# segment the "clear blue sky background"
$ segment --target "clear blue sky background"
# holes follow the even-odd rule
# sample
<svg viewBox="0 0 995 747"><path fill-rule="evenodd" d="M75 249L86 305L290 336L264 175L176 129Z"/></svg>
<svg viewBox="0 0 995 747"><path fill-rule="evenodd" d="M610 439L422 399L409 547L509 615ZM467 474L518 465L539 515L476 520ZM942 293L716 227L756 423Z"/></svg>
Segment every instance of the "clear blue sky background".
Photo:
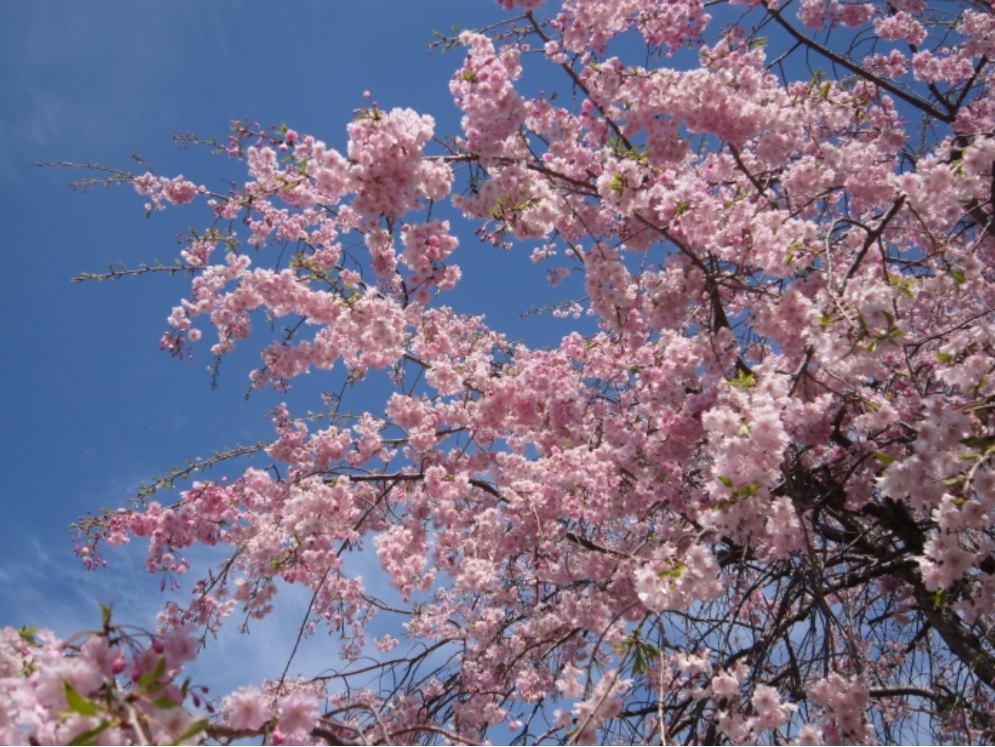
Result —
<svg viewBox="0 0 995 747"><path fill-rule="evenodd" d="M233 164L204 150L180 151L170 139L179 130L224 137L231 119L287 124L344 148L346 126L368 88L382 107L408 106L437 117L437 133L457 132L459 117L447 88L450 75L462 62L462 52L427 52L433 29L480 27L505 15L491 0L366 0L362 2L304 1L286 5L253 1L7 0L0 2L0 201L6 261L2 302L6 338L0 371L3 541L0 545L0 625L52 627L65 634L98 624L97 601L113 602L120 620L152 626L158 600L158 579L142 573L140 542L110 555L111 569L90 574L73 555L67 524L89 510L122 505L142 480L218 448L252 442L271 433L263 414L274 396L242 399L251 358L224 367L220 390L210 391L206 344L193 361L176 362L157 349L169 310L188 290L188 278L148 277L115 282L72 285L70 279L82 271L100 271L110 263L171 262L179 250L176 234L208 222L205 212L180 208L144 218L143 200L128 187L74 191L67 185L80 174L32 165L52 161L91 162L138 170L130 154L139 154L163 175L179 174L217 188L223 175L240 176ZM481 244L465 235L460 260L469 279L459 301L463 311L486 312L496 327L537 302L527 294L546 287L543 270L528 263L529 247L508 254ZM256 658L272 642L277 660L287 648L265 631L248 650Z"/></svg>

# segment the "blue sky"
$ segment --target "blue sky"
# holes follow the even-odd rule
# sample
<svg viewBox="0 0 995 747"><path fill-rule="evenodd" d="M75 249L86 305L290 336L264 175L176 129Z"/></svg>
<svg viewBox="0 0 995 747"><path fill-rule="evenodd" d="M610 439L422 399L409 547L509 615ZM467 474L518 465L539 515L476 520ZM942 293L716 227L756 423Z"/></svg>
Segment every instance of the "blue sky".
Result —
<svg viewBox="0 0 995 747"><path fill-rule="evenodd" d="M448 78L461 63L461 52L428 53L433 29L479 27L504 16L490 0L303 2L285 5L257 2L13 0L0 3L0 207L5 227L6 264L2 300L6 340L0 383L3 400L2 497L7 535L0 547L0 625L47 626L66 634L98 624L97 601L113 602L119 620L152 626L158 600L158 579L142 573L139 542L109 556L111 569L90 574L73 555L67 524L87 511L122 505L142 480L218 448L253 442L271 433L264 416L271 395L242 400L252 356L224 365L220 389L210 391L206 345L192 361L178 362L157 350L168 312L187 291L187 279L158 277L75 285L69 279L83 271L101 271L110 263L171 262L178 252L176 234L209 221L201 211L179 209L144 217L143 200L128 187L74 191L67 185L81 174L32 165L52 161L92 162L139 171L130 154L139 154L162 175L178 174L217 187L220 177L240 175L230 162L200 149L181 151L170 139L178 130L225 137L230 120L242 118L269 125L282 122L343 148L347 123L369 89L382 107L408 106L437 117L437 133L457 132L459 116L448 91ZM545 288L544 271L528 263L528 248L506 254L466 236L459 261L468 277L460 309L511 319L534 303L527 290ZM253 652L278 642L256 635Z"/></svg>

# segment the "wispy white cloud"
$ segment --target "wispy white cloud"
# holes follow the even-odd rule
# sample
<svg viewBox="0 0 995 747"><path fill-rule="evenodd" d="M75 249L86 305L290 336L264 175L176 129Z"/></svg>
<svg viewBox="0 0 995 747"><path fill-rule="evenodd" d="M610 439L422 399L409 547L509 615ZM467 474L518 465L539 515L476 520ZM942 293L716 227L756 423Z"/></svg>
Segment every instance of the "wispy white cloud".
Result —
<svg viewBox="0 0 995 747"><path fill-rule="evenodd" d="M31 3L4 5L0 29L0 187L25 183L24 172L32 160L110 160L121 153L125 140L132 151L146 142L167 139L174 131L199 124L190 122L190 98L199 98L207 89L202 83L213 76L229 77L232 73L228 26L242 23L236 13L226 15L229 3L196 3L179 0L166 4L137 4L130 2L77 3L70 0L35 0ZM224 87L214 93L223 99Z"/></svg>

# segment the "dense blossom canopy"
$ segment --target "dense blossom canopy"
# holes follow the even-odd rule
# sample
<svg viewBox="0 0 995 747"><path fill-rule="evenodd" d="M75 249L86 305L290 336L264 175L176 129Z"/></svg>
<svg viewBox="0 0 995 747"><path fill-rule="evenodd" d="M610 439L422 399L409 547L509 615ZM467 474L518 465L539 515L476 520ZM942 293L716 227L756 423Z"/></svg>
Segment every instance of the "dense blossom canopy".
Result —
<svg viewBox="0 0 995 747"><path fill-rule="evenodd" d="M342 394L274 410L272 439L230 480L189 482L178 494L146 490L133 505L81 521L79 553L93 567L102 565L101 546L145 538L149 572L196 577L187 603L166 603L156 633L138 633L105 616L101 630L64 641L42 631L5 631L0 639L0 742L223 740L263 734L270 743L846 743L995 740L995 94L995 12L988 1L769 0L499 0L509 13L506 23L445 41L466 53L450 82L463 132L442 138L428 115L369 103L349 126L345 153L308 134L238 125L221 148L248 168L245 182L220 195L181 177L125 176L154 209L197 202L210 211L172 269L192 276L191 292L172 312L162 345L177 355L204 344L218 357L273 328L252 386L288 390L302 373L348 376ZM267 616L288 584L310 590L308 633L330 635L328 670L318 679L253 683L210 703L180 675L202 638L232 619ZM447 305L447 292L461 282L461 240L473 232L490 243L525 252L578 295L550 312L577 320L576 331L543 349L526 346ZM226 560L212 568L192 568L184 553L195 545L226 547ZM530 70L561 78L557 97L526 94ZM382 580L357 574L356 555L374 556ZM348 401L368 387L381 403L357 412Z"/></svg>

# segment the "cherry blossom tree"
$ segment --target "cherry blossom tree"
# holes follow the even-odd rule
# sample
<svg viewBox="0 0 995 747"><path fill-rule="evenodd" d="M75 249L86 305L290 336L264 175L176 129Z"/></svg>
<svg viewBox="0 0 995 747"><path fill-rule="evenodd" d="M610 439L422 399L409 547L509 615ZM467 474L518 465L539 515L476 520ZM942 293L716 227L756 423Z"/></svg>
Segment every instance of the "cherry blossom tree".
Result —
<svg viewBox="0 0 995 747"><path fill-rule="evenodd" d="M348 126L344 153L312 135L240 124L217 147L247 168L245 181L220 194L186 179L111 171L97 176L130 183L156 209L202 204L202 224L172 265L109 274L164 272L192 277L190 292L173 310L161 346L177 356L205 345L218 360L253 339L265 342L251 386L288 391L267 444L233 450L152 483L131 504L80 520L78 553L91 568L103 565L102 547L143 539L149 572L193 579L186 603L166 602L157 632L134 631L104 615L100 629L63 641L44 631L5 631L0 642L0 737L7 742L229 741L256 735L272 743L849 743L995 740L995 134L995 15L988 1L773 0L500 0L510 13L501 25L439 41L463 56L449 86L463 117L461 133L443 137L426 114L368 103ZM330 635L325 673L296 681L281 673L212 701L181 674L209 632L270 613L293 584L311 595L304 635ZM481 240L530 256L556 286L548 312L575 321L576 330L548 348L530 347L447 304L471 228ZM307 372L346 384L321 400L294 402L292 385ZM560 77L558 97L525 94L530 74ZM191 548L223 548L225 560L210 568L190 566ZM226 458L248 457L227 479L194 479ZM377 565L381 579L356 573L360 556Z"/></svg>

